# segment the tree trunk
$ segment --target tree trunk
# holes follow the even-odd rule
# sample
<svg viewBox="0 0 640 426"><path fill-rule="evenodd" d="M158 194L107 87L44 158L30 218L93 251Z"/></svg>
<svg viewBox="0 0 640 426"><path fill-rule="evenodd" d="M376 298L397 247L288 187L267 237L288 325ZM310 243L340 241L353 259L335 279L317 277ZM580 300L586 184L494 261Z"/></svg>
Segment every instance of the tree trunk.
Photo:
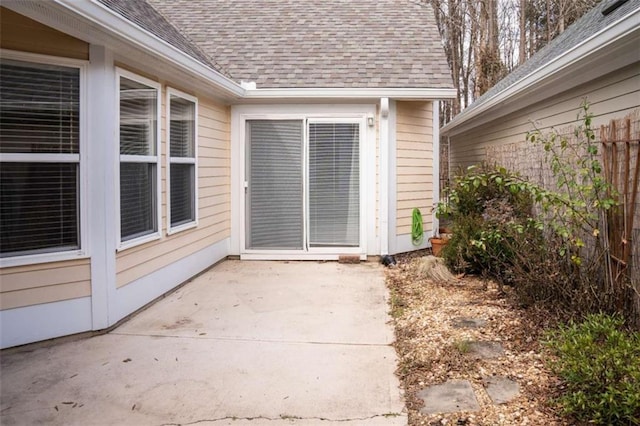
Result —
<svg viewBox="0 0 640 426"><path fill-rule="evenodd" d="M519 23L519 58L518 63L519 65L525 62L527 58L526 49L527 45L526 40L526 6L527 8L526 0L520 0Z"/></svg>

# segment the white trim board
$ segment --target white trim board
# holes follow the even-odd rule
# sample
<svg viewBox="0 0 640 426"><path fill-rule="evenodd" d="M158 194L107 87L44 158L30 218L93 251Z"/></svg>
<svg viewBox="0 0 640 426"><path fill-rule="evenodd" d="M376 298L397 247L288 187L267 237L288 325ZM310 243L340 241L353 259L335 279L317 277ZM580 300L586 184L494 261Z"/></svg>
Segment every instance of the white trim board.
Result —
<svg viewBox="0 0 640 426"><path fill-rule="evenodd" d="M186 257L153 272L116 290L114 298L110 304L110 326L118 322L118 321L181 284L189 280L199 273L225 258L229 253L229 239L227 238Z"/></svg>
<svg viewBox="0 0 640 426"><path fill-rule="evenodd" d="M367 99L377 101L381 98L393 98L399 100L422 100L445 99L452 99L456 97L455 89L410 88L383 88L279 88L251 89L247 90L243 98L247 100L264 99L276 100L317 98L326 99L338 98L341 99L347 98L354 99Z"/></svg>
<svg viewBox="0 0 640 426"><path fill-rule="evenodd" d="M397 105L396 101L390 101L389 110L389 170L390 170L388 182L388 233L389 237L388 244L388 250L389 254L397 253L396 247L397 217Z"/></svg>
<svg viewBox="0 0 640 426"><path fill-rule="evenodd" d="M432 101L432 126L433 131L432 136L433 162L432 172L433 184L433 208L431 213L432 217L432 230L434 235L438 235L439 225L439 220L436 216L435 209L440 200L440 186L441 182L440 177L440 145L439 122L439 101Z"/></svg>
<svg viewBox="0 0 640 426"><path fill-rule="evenodd" d="M49 303L28 306L0 311L0 348L6 348L88 331L92 330L92 318L91 297L84 297L74 299Z"/></svg>
<svg viewBox="0 0 640 426"><path fill-rule="evenodd" d="M116 275L115 256L117 244L117 223L119 212L116 207L118 203L116 198L118 181L117 165L119 152L113 151L113 146L116 142L117 128L115 97L113 95L116 91L116 76L112 52L101 46L90 45L90 71L88 77L88 99L101 99L101 102L91 102L88 109L88 125L92 130L91 143L87 144L89 167L87 186L89 199L85 206L89 219L89 241L91 245L91 284L92 306L92 329L97 330L106 328L109 324L108 304L113 298L116 287Z"/></svg>
<svg viewBox="0 0 640 426"><path fill-rule="evenodd" d="M433 235L432 231L424 231L424 238L422 244L418 246L413 245L412 240L411 234L406 234L396 235L394 239L394 246L395 250L389 254L403 253L432 247L429 240Z"/></svg>
<svg viewBox="0 0 640 426"><path fill-rule="evenodd" d="M361 235L361 244L366 244L366 254L377 254L377 244L370 245L371 235L375 235L376 226L375 219L376 198L375 189L375 131L367 125L367 117L376 115L376 106L372 103L367 104L282 104L238 105L232 107L231 116L231 224L230 255L240 255L243 247L244 235L244 184L245 162L245 124L247 119L321 119L334 118L339 120L348 119L357 119L362 120L363 138L363 144L361 148L362 167L361 172L361 182L374 182L374 184L361 188L361 200L366 210L366 214L362 219L361 226L365 226L366 235ZM324 259L327 253L317 253L318 259ZM241 253L246 256L251 253Z"/></svg>

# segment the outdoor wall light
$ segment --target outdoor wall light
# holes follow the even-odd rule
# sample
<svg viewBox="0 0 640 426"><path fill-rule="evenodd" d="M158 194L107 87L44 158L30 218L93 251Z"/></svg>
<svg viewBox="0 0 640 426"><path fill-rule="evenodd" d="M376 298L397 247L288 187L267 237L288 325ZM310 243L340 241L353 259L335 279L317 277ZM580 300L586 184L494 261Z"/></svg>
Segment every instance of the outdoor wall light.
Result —
<svg viewBox="0 0 640 426"><path fill-rule="evenodd" d="M374 125L374 117L372 115L368 115L370 116L367 116L367 123L369 127L373 127Z"/></svg>

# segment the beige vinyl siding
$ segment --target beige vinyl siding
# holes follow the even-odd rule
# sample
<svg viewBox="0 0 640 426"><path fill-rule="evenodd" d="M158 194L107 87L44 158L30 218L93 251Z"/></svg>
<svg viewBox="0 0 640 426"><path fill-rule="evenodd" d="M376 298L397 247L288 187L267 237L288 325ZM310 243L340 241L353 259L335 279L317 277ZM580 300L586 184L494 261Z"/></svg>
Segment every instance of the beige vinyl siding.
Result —
<svg viewBox="0 0 640 426"><path fill-rule="evenodd" d="M48 263L4 268L0 269L0 309L4 310L89 296L91 295L90 260L86 259Z"/></svg>
<svg viewBox="0 0 640 426"><path fill-rule="evenodd" d="M523 142L527 132L534 129L533 122L543 133L552 127L561 130L575 123L581 102L586 97L591 105L590 112L594 114L593 126L609 123L611 119L623 117L640 106L640 67L636 64L537 104L462 134L451 137L450 153L451 173L456 173L460 168L486 161L490 163L492 159L486 156L487 149L494 146Z"/></svg>
<svg viewBox="0 0 640 426"><path fill-rule="evenodd" d="M166 177L166 155L167 151L166 134L166 86L174 87L169 83L163 83L162 98L162 142L161 155L162 179L161 183L162 193L162 239L122 251L117 254L116 267L116 286L121 287L222 240L230 237L230 109L213 101L198 97L198 227L167 235L166 196L167 192Z"/></svg>
<svg viewBox="0 0 640 426"><path fill-rule="evenodd" d="M429 229L432 223L431 214L433 203L433 121L432 110L433 104L429 102L397 102L396 129L396 187L397 195L396 218L396 231L397 235L411 234L412 212L415 207L419 208L423 216L425 230Z"/></svg>
<svg viewBox="0 0 640 426"><path fill-rule="evenodd" d="M0 47L13 50L85 60L89 60L89 44L83 41L44 25L38 22L0 6Z"/></svg>

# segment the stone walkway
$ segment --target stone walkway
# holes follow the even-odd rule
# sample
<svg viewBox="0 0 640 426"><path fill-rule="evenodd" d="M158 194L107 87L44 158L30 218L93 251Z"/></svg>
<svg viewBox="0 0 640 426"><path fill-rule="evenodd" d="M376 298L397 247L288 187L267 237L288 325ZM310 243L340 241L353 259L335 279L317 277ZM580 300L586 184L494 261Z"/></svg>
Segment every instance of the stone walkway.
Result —
<svg viewBox="0 0 640 426"><path fill-rule="evenodd" d="M427 387L417 395L425 402L421 412L425 414L435 414L465 412L475 412L481 410L471 383L467 380L451 379L444 383ZM503 404L509 402L518 396L520 391L518 383L504 376L483 376L484 389L494 404ZM465 355L477 360L499 358L504 355L504 348L500 342L488 341L464 341L460 347L467 351ZM452 320L452 325L456 328L469 328L478 329L484 327L488 321L478 318L457 317Z"/></svg>

